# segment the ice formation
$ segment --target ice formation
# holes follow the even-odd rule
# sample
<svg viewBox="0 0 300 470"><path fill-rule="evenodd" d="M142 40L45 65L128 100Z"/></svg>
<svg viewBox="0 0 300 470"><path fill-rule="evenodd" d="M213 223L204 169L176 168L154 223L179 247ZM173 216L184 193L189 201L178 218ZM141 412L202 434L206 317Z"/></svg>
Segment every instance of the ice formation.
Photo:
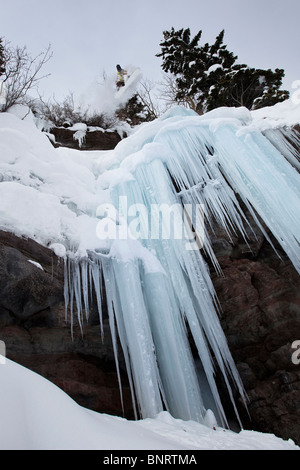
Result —
<svg viewBox="0 0 300 470"><path fill-rule="evenodd" d="M81 152L68 149L40 149L22 137L20 154L12 148L9 134L2 164L1 203L1 227L31 237L48 246L65 259L65 294L66 312L74 320L75 314L81 326L89 315L92 292L97 300L101 332L103 336L103 301L107 308L121 390L118 343L120 342L127 369L136 416L150 419L165 409L176 418L205 423L208 409L212 409L219 423L226 426L227 422L216 382L216 369L222 374L234 407L234 387L246 403L245 393L219 321L219 306L204 255L210 259L217 272L221 272L208 235L217 222L229 236L240 232L247 242L248 222L237 198L237 193L263 231L260 220L267 226L300 272L299 240L300 205L299 200L299 161L294 145L298 137L295 131L274 129L262 132L254 123L250 113L245 109L220 109L201 116L177 106L157 121L143 125L110 152ZM192 357L191 338L198 353L198 358ZM172 230L165 226L173 217L176 222ZM21 126L19 122L14 142L21 136ZM36 208L28 214L25 209L30 203ZM182 234L176 232L179 225Z"/></svg>
<svg viewBox="0 0 300 470"><path fill-rule="evenodd" d="M270 229L290 257L296 269L300 270L299 255L299 174L290 163L292 152L282 135L279 136L280 152L261 132L251 125L250 115L245 109L220 111L199 117L181 108L177 108L162 119L152 124L144 126L132 136L119 144L114 153L114 164L102 175L116 213L108 219L116 228L109 250L90 253L84 261L72 261L67 284L66 303L75 296L80 322L83 310L81 292L88 313L88 278L93 280L100 313L102 288L106 294L111 329L117 358L117 336L120 339L138 416L152 417L165 408L175 417L187 420L204 421L208 401L213 396L215 414L224 426L226 419L215 381L216 365L223 374L234 406L230 383L232 379L244 400L245 395L218 319L218 304L208 270L203 257L203 251L209 256L219 272L219 268L205 226L201 239L203 250L187 249L186 240L175 237L166 238L153 236L157 231L157 220L141 209L154 207L184 205L191 208L198 206L204 208L206 223L212 227L215 220L225 229L229 237L238 231L246 237L245 227L247 221L236 197L237 192L259 224L258 215ZM188 331L191 334L199 355L204 380L200 381L188 341ZM138 223L138 237L130 237L129 207L135 207Z"/></svg>

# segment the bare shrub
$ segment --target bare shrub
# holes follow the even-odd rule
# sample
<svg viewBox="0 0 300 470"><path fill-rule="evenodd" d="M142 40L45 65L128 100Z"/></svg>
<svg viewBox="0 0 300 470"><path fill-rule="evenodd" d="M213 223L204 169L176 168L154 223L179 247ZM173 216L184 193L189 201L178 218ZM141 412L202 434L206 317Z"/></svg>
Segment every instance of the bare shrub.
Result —
<svg viewBox="0 0 300 470"><path fill-rule="evenodd" d="M52 58L51 46L49 45L44 52L42 52L33 58L27 50L26 46L13 48L6 44L4 47L3 55L5 67L5 70L2 76L2 80L5 85L5 101L2 107L2 111L8 110L12 105L19 104L30 104L31 99L28 95L28 92L38 88L39 82L51 74L40 75L43 66Z"/></svg>

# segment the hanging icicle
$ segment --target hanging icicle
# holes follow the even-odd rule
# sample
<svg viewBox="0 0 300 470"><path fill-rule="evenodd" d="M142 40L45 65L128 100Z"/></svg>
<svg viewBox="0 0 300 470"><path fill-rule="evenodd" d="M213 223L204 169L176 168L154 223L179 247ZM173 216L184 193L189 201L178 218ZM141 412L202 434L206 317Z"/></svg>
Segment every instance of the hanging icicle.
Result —
<svg viewBox="0 0 300 470"><path fill-rule="evenodd" d="M153 417L165 408L176 418L204 422L208 401L214 400L214 412L222 425L228 425L216 382L216 366L222 374L237 415L232 386L236 388L246 404L246 396L220 324L218 302L203 254L209 256L218 273L220 269L208 233L207 226L213 229L215 223L222 227L230 238L239 233L247 240L246 229L249 225L237 199L237 193L258 223L261 218L289 256L296 269L300 272L300 256L299 249L300 233L299 174L293 166L297 161L290 135L273 132L263 134L249 125L249 116L245 110L226 111L221 120L215 112L201 117L178 108L154 123L143 127L133 135L119 144L114 155L114 165L103 175L116 214L101 221L108 222L113 235L108 252L90 251L85 259L69 259L66 263L65 286L65 298L73 316L76 307L79 325L83 320L83 311L88 316L91 286L96 295L101 329L103 335L102 299L105 292L118 374L121 389L117 344L119 339L126 365L136 416ZM205 380L199 379L190 345L191 334L199 356ZM176 222L171 229L169 224L172 217Z"/></svg>

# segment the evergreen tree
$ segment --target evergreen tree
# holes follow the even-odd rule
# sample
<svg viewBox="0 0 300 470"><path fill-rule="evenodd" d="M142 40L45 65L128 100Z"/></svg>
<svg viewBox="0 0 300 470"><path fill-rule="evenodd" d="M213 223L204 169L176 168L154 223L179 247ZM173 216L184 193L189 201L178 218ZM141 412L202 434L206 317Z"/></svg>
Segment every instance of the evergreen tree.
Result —
<svg viewBox="0 0 300 470"><path fill-rule="evenodd" d="M163 33L164 41L160 43L161 51L157 56L163 58L162 69L174 75L177 89L175 98L176 102L185 102L200 114L220 106L245 106L250 109L271 105L288 98L288 92L279 90L284 74L283 69L269 70L258 70L236 62L237 58L224 44L224 30L221 31L212 45L207 43L200 47L199 42L203 31L198 32L195 37L191 39L190 28L177 30L172 29Z"/></svg>
<svg viewBox="0 0 300 470"><path fill-rule="evenodd" d="M115 114L121 120L128 122L131 126L135 126L140 124L144 122L150 121L154 119L154 117L144 104L140 99L138 93L137 93L131 97L124 106L118 109Z"/></svg>
<svg viewBox="0 0 300 470"><path fill-rule="evenodd" d="M219 106L244 106L250 109L257 109L266 106L272 106L278 102L283 101L289 97L289 92L280 89L284 75L284 70L280 69L275 69L275 71L250 68L245 65L235 65L232 70L225 74L220 76L218 80L217 86L211 88L206 103L207 111Z"/></svg>

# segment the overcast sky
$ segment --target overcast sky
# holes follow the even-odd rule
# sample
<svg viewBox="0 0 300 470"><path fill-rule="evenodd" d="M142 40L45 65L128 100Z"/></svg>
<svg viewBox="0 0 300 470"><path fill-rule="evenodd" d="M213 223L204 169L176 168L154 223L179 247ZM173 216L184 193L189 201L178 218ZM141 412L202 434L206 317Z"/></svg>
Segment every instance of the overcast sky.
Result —
<svg viewBox="0 0 300 470"><path fill-rule="evenodd" d="M177 29L190 27L192 36L202 29L202 41L211 43L222 29L225 29L225 43L231 51L238 55L239 61L257 68L284 68L286 73L284 88L291 90L293 81L300 80L299 48L300 40L300 0L112 0L7 0L1 0L1 22L0 35L13 45L26 46L31 54L35 55L44 50L50 42L54 55L43 71L52 73L50 77L41 82L40 91L47 97L55 95L60 100L70 92L81 93L96 79L101 79L104 70L108 76L115 74L115 64L132 64L140 67L144 77L155 81L161 79L161 59L154 56L161 51L159 44L163 38L163 31L173 27Z"/></svg>

